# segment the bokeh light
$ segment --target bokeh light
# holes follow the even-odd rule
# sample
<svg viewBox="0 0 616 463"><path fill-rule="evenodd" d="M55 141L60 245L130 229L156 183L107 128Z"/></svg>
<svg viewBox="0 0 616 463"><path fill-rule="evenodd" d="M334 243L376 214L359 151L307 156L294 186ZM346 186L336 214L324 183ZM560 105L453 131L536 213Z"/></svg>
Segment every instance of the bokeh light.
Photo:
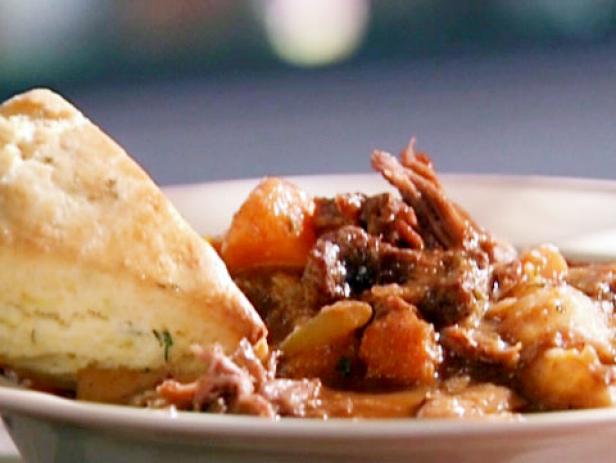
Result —
<svg viewBox="0 0 616 463"><path fill-rule="evenodd" d="M68 58L74 53L78 51L82 45L78 38L81 31L87 30L93 14L90 3L82 0L59 0L52 2L47 2L28 0L3 0L0 4L0 18L7 18L0 21L0 56L2 60L2 68L9 73L13 68L38 69L45 64Z"/></svg>
<svg viewBox="0 0 616 463"><path fill-rule="evenodd" d="M262 2L266 32L274 50L280 58L292 64L304 66L315 66L329 64L349 57L358 47L365 32L369 17L369 4L367 0L269 0Z"/></svg>

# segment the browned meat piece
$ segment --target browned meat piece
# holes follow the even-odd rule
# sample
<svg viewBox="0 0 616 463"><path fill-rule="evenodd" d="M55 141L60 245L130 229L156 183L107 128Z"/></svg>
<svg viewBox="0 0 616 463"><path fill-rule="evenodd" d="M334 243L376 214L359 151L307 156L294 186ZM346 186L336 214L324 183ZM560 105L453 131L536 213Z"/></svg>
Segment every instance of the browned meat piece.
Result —
<svg viewBox="0 0 616 463"><path fill-rule="evenodd" d="M505 387L489 383L472 384L468 377L458 377L447 381L443 388L430 394L424 404L417 413L417 418L474 418L488 416L508 416L521 409L524 403L513 391Z"/></svg>
<svg viewBox="0 0 616 463"><path fill-rule="evenodd" d="M362 228L372 235L380 238L384 241L397 246L420 249L424 246L421 237L415 230L418 224L413 210L403 201L391 193L385 193L369 197L359 193L341 194L333 198L315 198L315 211L313 220L317 236L329 231L333 231L347 225L354 225Z"/></svg>
<svg viewBox="0 0 616 463"><path fill-rule="evenodd" d="M168 404L183 409L201 410L220 413L234 413L256 415L268 417L281 416L305 416L308 408L315 409L318 404L318 398L321 386L319 380L292 380L275 378L275 362L271 362L267 370L255 355L249 342L243 339L237 352L231 357L225 355L219 345L209 349L196 348L196 353L208 367L208 371L193 383L183 384L173 380L166 380L157 389L157 394Z"/></svg>
<svg viewBox="0 0 616 463"><path fill-rule="evenodd" d="M300 274L287 270L259 269L239 274L234 277L235 282L248 298L265 321L268 328L268 340L275 345L284 339L294 328L314 315L320 307L312 305L308 300L315 300L314 296L307 297L307 289L303 286Z"/></svg>
<svg viewBox="0 0 616 463"><path fill-rule="evenodd" d="M455 325L445 328L440 334L440 341L442 345L460 358L468 362L486 363L501 366L506 370L512 371L518 364L522 347L520 343L512 345L503 340L491 326L485 322L480 322L477 327L472 326L468 327L459 325Z"/></svg>
<svg viewBox="0 0 616 463"><path fill-rule="evenodd" d="M401 247L407 247L421 250L424 246L422 238L415 229L419 226L413 209L404 202L390 193L384 193L367 198L361 212L360 219L361 226L370 234L377 237L390 244Z"/></svg>
<svg viewBox="0 0 616 463"><path fill-rule="evenodd" d="M427 153L423 152L416 152L415 148L416 142L416 138L412 137L404 149L400 152L400 163L404 166L416 172L430 182L437 188L442 188L442 187L434 169L432 162Z"/></svg>
<svg viewBox="0 0 616 463"><path fill-rule="evenodd" d="M616 305L616 264L594 264L580 266L570 267L566 279L569 284L577 288L592 298L598 301L607 302L611 305L612 311Z"/></svg>
<svg viewBox="0 0 616 463"><path fill-rule="evenodd" d="M381 242L356 226L345 226L335 231L324 234L317 241L309 256L302 279L307 288L315 288L310 292L319 298L316 305L321 306L336 300L347 298L359 294L373 285L379 277L381 250Z"/></svg>
<svg viewBox="0 0 616 463"><path fill-rule="evenodd" d="M413 139L401 156L400 162L390 154L382 151L375 151L372 156L372 167L382 174L386 180L399 190L403 199L415 211L419 224L419 232L426 248L451 249L463 249L469 251L480 249L489 254L491 262L500 259L510 259L513 253L510 248L504 248L502 243L497 242L471 219L466 212L447 197L438 179L428 156L424 154L414 154Z"/></svg>
<svg viewBox="0 0 616 463"><path fill-rule="evenodd" d="M250 373L224 354L219 345L208 350L200 349L195 353L209 366L207 372L196 381L188 384L181 384L173 380L165 380L157 389L158 393L179 408L191 408L195 410L209 410L212 406L221 412L234 411L237 405L241 403L241 408L247 412L251 409L253 415L274 416L274 411L272 405L255 397L255 386ZM247 349L247 345L243 343L242 348Z"/></svg>
<svg viewBox="0 0 616 463"><path fill-rule="evenodd" d="M425 318L439 326L455 323L472 314L483 310L484 303L487 299L488 271L488 261L486 255L478 252L471 254L461 251L450 251L432 250L420 251L397 248L369 235L358 227L348 226L320 237L309 258L303 277L304 284L317 299L314 305L319 306L352 296L358 296L375 285L388 285L393 283L401 285L394 289L395 295L418 307ZM385 290L373 288L374 295Z"/></svg>
<svg viewBox="0 0 616 463"><path fill-rule="evenodd" d="M404 257L389 264L396 272L388 271L385 275L400 273L396 283L389 285L387 279L382 279L373 286L369 294L364 294L364 298L378 305L378 301L391 295L395 295L418 307L423 318L440 328L461 322L469 317L478 318L484 313L488 298L487 294L488 284L488 267L478 265L475 259L463 253L454 251L425 251L416 254L417 258L405 253L394 258Z"/></svg>
<svg viewBox="0 0 616 463"><path fill-rule="evenodd" d="M358 225L360 214L366 200L366 195L359 193L348 193L337 195L333 198L316 197L314 201L315 206L313 218L314 226L317 236L328 231L331 231L346 225Z"/></svg>
<svg viewBox="0 0 616 463"><path fill-rule="evenodd" d="M418 306L424 318L432 322L438 327L446 326L460 322L469 317L480 317L484 311L488 298L488 276L489 270L487 256L481 253L465 253L458 251L425 251L420 254L419 262L414 269L415 273L402 284L407 294L404 299Z"/></svg>

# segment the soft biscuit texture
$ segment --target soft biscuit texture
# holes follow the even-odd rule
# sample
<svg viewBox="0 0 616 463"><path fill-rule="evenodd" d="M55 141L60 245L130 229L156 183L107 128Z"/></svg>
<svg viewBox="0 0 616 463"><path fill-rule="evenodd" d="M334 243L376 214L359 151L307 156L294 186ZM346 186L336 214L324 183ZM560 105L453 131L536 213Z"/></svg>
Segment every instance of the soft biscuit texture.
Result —
<svg viewBox="0 0 616 463"><path fill-rule="evenodd" d="M256 344L266 335L266 329L250 303L234 284L218 254L181 217L150 178L120 147L65 100L49 90L37 89L12 98L0 106L0 366L41 375L65 385L74 384L79 371L89 368L138 370L142 371L163 370L185 378L196 375L201 367L190 351L190 345L219 343L228 351L233 351L242 337Z"/></svg>

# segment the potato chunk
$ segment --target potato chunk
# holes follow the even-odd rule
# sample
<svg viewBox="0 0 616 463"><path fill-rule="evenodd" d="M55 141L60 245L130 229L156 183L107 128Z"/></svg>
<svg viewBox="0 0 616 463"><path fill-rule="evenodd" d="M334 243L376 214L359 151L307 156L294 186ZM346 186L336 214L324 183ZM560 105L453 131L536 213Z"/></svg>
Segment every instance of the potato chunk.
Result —
<svg viewBox="0 0 616 463"><path fill-rule="evenodd" d="M545 409L589 408L614 406L616 397L616 390L612 384L613 366L602 365L594 348L589 345L580 350L574 349L551 348L538 355L520 375L521 385L526 396L541 404Z"/></svg>
<svg viewBox="0 0 616 463"><path fill-rule="evenodd" d="M372 309L370 305L364 302L349 300L344 300L323 308L320 312L290 334L279 346L283 353L288 356L296 355L320 345L328 345L351 334L366 324L372 316Z"/></svg>
<svg viewBox="0 0 616 463"><path fill-rule="evenodd" d="M494 305L488 312L487 317L495 322L498 333L509 342L518 342L522 344L521 356L524 367L517 373L521 388L525 395L544 409L590 408L613 405L616 395L612 385L613 361L612 333L608 321L608 316L597 303L575 288L564 284L556 286L529 284L516 288L516 297L507 298Z"/></svg>
<svg viewBox="0 0 616 463"><path fill-rule="evenodd" d="M560 281L565 277L568 271L568 266L565 259L556 246L549 244L543 244L526 251L521 255L520 260L522 264L522 270L525 276L530 279L537 278L541 278L553 281Z"/></svg>
<svg viewBox="0 0 616 463"><path fill-rule="evenodd" d="M372 309L370 305L364 302L352 300L338 302L332 305L324 307L319 313L291 333L279 346L284 356L283 370L286 375L296 378L307 377L318 377L328 384L338 383L349 378L357 368L356 364L357 342L356 332L368 323L372 316Z"/></svg>
<svg viewBox="0 0 616 463"><path fill-rule="evenodd" d="M511 343L522 342L522 358L529 352L544 348L582 346L588 344L593 346L601 358L609 362L613 356L611 341L611 333L606 315L597 304L580 291L567 285L551 286L538 286L530 284L516 291L519 296L505 299L494 305L487 313L487 318L496 321L497 330L501 336Z"/></svg>

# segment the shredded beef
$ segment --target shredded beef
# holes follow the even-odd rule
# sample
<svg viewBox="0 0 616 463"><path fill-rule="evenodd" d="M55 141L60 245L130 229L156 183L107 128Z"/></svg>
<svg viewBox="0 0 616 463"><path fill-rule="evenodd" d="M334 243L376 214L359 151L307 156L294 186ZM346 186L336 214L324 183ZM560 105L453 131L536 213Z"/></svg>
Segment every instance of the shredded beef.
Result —
<svg viewBox="0 0 616 463"><path fill-rule="evenodd" d="M384 242L401 247L407 247L417 249L422 249L424 245L421 236L417 233L416 229L418 225L414 210L402 200L396 197L391 193L385 193L367 198L361 212L360 219L360 224L370 235L381 238Z"/></svg>
<svg viewBox="0 0 616 463"><path fill-rule="evenodd" d="M322 387L319 380L304 379L300 380L276 378L276 357L270 357L270 362L265 367L255 355L249 342L243 339L238 350L231 356L225 355L219 345L209 349L195 348L195 353L209 368L196 382L182 383L175 380L166 380L153 391L141 395L133 404L158 408L173 406L181 410L206 411L212 413L242 414L260 416L272 419L280 416L324 418L331 417L441 417L474 417L488 415L506 415L518 410L523 404L516 394L507 388L488 383L474 384L467 377L453 377L438 387L428 388L422 387L387 393L367 393L344 391L336 391Z"/></svg>
<svg viewBox="0 0 616 463"><path fill-rule="evenodd" d="M275 378L275 358L266 368L256 356L249 342L245 338L232 358L224 354L220 346L216 345L209 349L195 347L195 352L208 367L207 371L197 380L191 383L183 384L173 380L165 380L155 391L169 405L174 405L178 408L221 413L247 414L267 417L284 416L305 416L308 410L317 407L321 381L305 379L301 380L279 379Z"/></svg>
<svg viewBox="0 0 616 463"><path fill-rule="evenodd" d="M419 234L426 248L451 250L460 249L468 251L481 250L487 253L491 261L497 261L501 259L510 259L515 254L509 246L503 247L503 243L498 242L476 224L464 210L447 197L438 179L428 156L424 154L415 154L413 140L403 152L400 161L388 153L381 151L375 151L372 156L372 167L381 173L386 180L398 189L403 199L413 210L417 217Z"/></svg>
<svg viewBox="0 0 616 463"><path fill-rule="evenodd" d="M466 220L446 197L440 186L424 173L431 170L431 166L427 162L426 158L408 158L406 165L402 165L396 158L385 152L377 151L372 156L373 167L378 171L394 186L399 190L403 198L414 210L418 219L422 237L427 247L448 249L457 248L464 248L472 243L476 237Z"/></svg>
<svg viewBox="0 0 616 463"><path fill-rule="evenodd" d="M265 367L245 342L231 358L218 349L198 352L210 369L198 380L186 386L170 380L158 387L158 397L181 407L225 413L241 413L268 416L400 416L478 416L510 413L523 405L513 391L496 384L509 384L519 368L521 344L504 341L484 316L491 302L507 295L518 283L522 272L513 247L494 238L474 222L467 212L447 197L428 156L414 151L413 140L398 159L380 150L372 155L372 165L398 191L369 196L359 193L340 194L332 198L315 197L312 218L316 239L301 275L287 269L261 269L234 278L266 321L273 345L281 343L291 331L315 315L323 307L341 300L356 299L372 305L374 319L342 337L342 350L334 341L316 347L294 357L287 351L279 374L286 378L276 378L276 357ZM615 280L592 285L581 275L575 280L595 297ZM351 389L332 391L328 379L340 369L354 374L335 386ZM382 395L365 393L413 386L411 390ZM322 370L313 369L294 377L297 366L316 365ZM373 404L389 404L376 413ZM291 379L315 375L319 380Z"/></svg>

